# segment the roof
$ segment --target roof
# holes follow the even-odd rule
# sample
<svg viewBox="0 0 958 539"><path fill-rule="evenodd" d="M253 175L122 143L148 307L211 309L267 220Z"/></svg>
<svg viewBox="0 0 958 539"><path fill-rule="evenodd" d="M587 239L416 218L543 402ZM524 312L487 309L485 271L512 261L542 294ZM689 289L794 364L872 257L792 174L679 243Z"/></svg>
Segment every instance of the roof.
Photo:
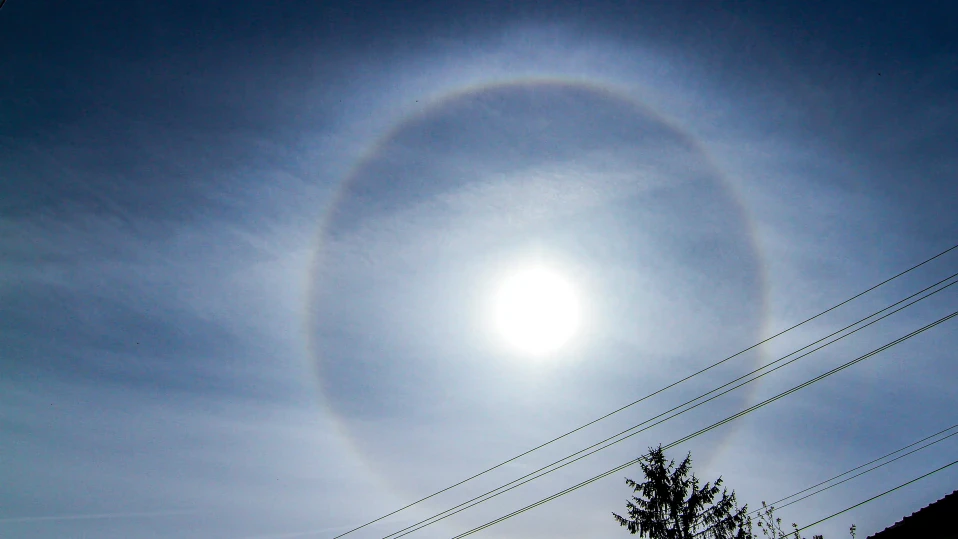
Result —
<svg viewBox="0 0 958 539"><path fill-rule="evenodd" d="M943 539L958 538L958 527L954 526L958 514L958 489L943 498L905 517L891 526L869 537L868 539L902 539L914 537L932 537Z"/></svg>

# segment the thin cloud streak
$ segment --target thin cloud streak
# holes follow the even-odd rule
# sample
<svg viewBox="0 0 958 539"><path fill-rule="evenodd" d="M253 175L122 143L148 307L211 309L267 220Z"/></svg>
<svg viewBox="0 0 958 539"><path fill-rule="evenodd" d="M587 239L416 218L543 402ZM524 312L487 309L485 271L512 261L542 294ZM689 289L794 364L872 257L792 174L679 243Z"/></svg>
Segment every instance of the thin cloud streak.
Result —
<svg viewBox="0 0 958 539"><path fill-rule="evenodd" d="M675 243L710 227L695 210L688 219L665 219L661 203L627 205L627 200L669 184L660 180L638 193L626 180L651 155L576 154L523 169L496 170L508 148L472 159L454 159L464 147L443 139L452 152L399 148L420 163L448 160L438 179L463 171L469 185L382 213L364 206L356 228L322 244L317 229L343 177L393 123L451 89L537 75L581 79L628 89L688 130L708 150L753 216L769 280L766 330L786 327L954 242L954 157L946 151L957 110L945 71L952 64L903 63L875 82L868 72L800 61L808 40L789 41L785 18L740 20L733 32L724 14L685 15L693 22L618 3L615 20L584 15L510 17L488 7L476 27L419 29L425 15L413 9L388 14L403 23L375 26L375 9L339 25L335 15L315 20L293 2L270 10L247 34L230 34L231 20L198 4L144 18L137 34L110 36L140 11L92 12L75 25L105 34L76 49L98 64L87 73L68 55L58 70L12 67L0 93L36 99L19 132L0 130L0 181L0 246L6 270L0 273L0 446L9 447L0 504L15 514L0 523L41 539L81 533L104 538L177 537L280 539L330 534L403 505L606 412L753 338L753 322L728 311L747 300L725 278L703 279L707 241L683 252ZM903 349L744 422L740 430L688 444L703 477L722 475L750 504L801 488L884 448L918 437L953 400L955 332L945 329ZM607 215L581 242L597 252L576 262L573 241L555 249L592 300L592 341L575 361L535 366L490 354L473 326L452 327L453 298L478 297L488 253L513 240L514 225L566 224L587 211ZM560 537L615 533L608 516L627 496L618 479L490 532L488 537ZM660 439L676 439L725 409L711 409L608 454L609 461L546 478L532 489L476 509L475 520L494 517L635 455ZM341 288L328 296L334 306L320 351L310 347L303 330L317 249L335 258L334 276L365 294L364 304ZM907 462L789 508L789 520L809 522L919 469ZM58 59L57 47L78 47L77 34L58 45L38 4L18 3L3 15L35 14L16 43L20 58ZM953 294L910 315L764 385L763 394L953 304ZM475 487L484 490L637 421L631 416L535 456ZM914 491L849 514L865 534L931 500ZM797 345L875 306L865 301L768 348L772 351ZM326 376L323 350L337 352L354 371L350 387ZM330 23L337 37L355 32L361 48L309 41ZM336 324L353 325L373 363L335 336ZM197 512L83 513L84 509L185 506ZM216 43L170 52L171 36L203 36ZM401 27L420 33L400 48L376 49ZM825 34L833 63L861 51ZM954 271L951 259L908 282L908 287ZM843 538L848 524L838 519L814 533ZM640 420L674 404L667 397L637 411ZM926 482L928 498L953 483L953 475ZM128 43L134 57L114 59L118 42ZM283 17L310 28L306 34L287 31ZM400 381L417 400L391 398ZM330 396L364 413L326 407ZM148 531L136 520L170 515ZM680 153L660 152L662 162L682 161ZM305 530L245 537L251 531ZM450 531L472 527L464 520L450 523ZM452 495L429 510L456 505ZM899 36L890 44L928 42ZM117 17L110 27L91 17ZM179 516L210 515L200 523ZM419 372L406 356L423 359ZM856 44L876 37L854 34Z"/></svg>
<svg viewBox="0 0 958 539"><path fill-rule="evenodd" d="M12 517L0 517L0 524L5 523L20 523L83 520L103 520L124 519L149 518L170 516L193 515L200 513L196 511L156 511L153 512L100 513L88 514L62 515L36 516Z"/></svg>

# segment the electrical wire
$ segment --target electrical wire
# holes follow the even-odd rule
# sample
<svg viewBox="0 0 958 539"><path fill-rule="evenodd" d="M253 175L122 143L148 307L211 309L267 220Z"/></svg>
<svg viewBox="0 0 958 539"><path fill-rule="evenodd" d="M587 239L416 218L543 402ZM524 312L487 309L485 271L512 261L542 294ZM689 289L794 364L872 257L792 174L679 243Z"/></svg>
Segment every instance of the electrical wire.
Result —
<svg viewBox="0 0 958 539"><path fill-rule="evenodd" d="M892 488L868 499L851 506L805 526L796 529L792 532L799 532L821 523L834 517L866 504L874 500L927 477L932 475L958 463L958 459L937 469Z"/></svg>
<svg viewBox="0 0 958 539"><path fill-rule="evenodd" d="M958 248L958 243L921 262L912 266L885 280L827 309L738 352L727 357L664 387L621 407L541 444L451 485L426 496L418 499L406 505L336 536L331 539L340 539L345 536L403 511L464 484L569 436L678 385L776 338L826 314L900 277L925 265Z"/></svg>
<svg viewBox="0 0 958 539"><path fill-rule="evenodd" d="M925 449L954 436L958 435L958 431L954 432L894 458L865 470L836 483L827 486L800 498L788 502L782 505L778 504L833 481L870 465L881 461L891 456L948 432L958 429L958 423L947 428L865 463L790 495L768 504L770 509L780 509L806 499L838 485L868 473L900 459ZM763 511L765 507L748 512L749 515L754 515ZM696 536L704 535L706 531L696 532Z"/></svg>
<svg viewBox="0 0 958 539"><path fill-rule="evenodd" d="M887 461L867 469L859 473L825 487L806 495L779 506L775 505L783 500L770 504L776 508L783 508L818 494L824 491L882 467L914 453L918 452L958 434L958 431L946 436ZM870 464L868 463L854 469L847 471L842 474L817 485L808 488L800 492L785 498L786 499L796 496L823 484L827 483ZM958 425L951 427L953 430Z"/></svg>
<svg viewBox="0 0 958 539"><path fill-rule="evenodd" d="M915 336L958 316L958 311L954 312L884 345L798 385L684 437L661 447L665 449L669 449L730 422L769 404L785 397L845 369L880 353ZM643 460L644 456L629 461L579 483L482 525L455 536L451 539L461 539L565 495L605 477L629 467Z"/></svg>
<svg viewBox="0 0 958 539"><path fill-rule="evenodd" d="M398 538L483 502L587 457L722 396L811 354L935 294L942 291L958 282L954 281L841 336L754 377L693 405L689 405L735 383L777 364L796 353L815 345L889 309L957 277L956 273L932 285L816 341L786 355L773 362L754 370L708 392L670 409L616 434L531 472L496 488L383 537L383 539ZM686 406L688 407L663 419L659 419Z"/></svg>

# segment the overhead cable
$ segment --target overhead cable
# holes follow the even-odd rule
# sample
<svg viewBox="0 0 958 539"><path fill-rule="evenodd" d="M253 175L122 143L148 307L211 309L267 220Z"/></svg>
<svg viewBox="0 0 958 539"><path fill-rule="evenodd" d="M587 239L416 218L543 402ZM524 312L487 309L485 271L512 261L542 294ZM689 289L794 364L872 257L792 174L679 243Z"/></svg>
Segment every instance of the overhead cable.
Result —
<svg viewBox="0 0 958 539"><path fill-rule="evenodd" d="M778 337L843 306L860 297L933 261L958 248L957 244L923 261L908 268L861 292L842 301L823 311L758 342L740 351L710 365L681 379L610 412L551 439L539 445L435 492L338 535L331 539L339 539L354 532L401 512L441 494L453 489L534 452L608 418L633 406L689 380Z"/></svg>
<svg viewBox="0 0 958 539"><path fill-rule="evenodd" d="M383 539L394 539L423 528L433 523L477 505L500 494L514 489L603 450L729 393L830 345L948 288L958 283L955 279L957 273L930 286L795 351L705 393L596 443L526 474L505 484L383 537ZM798 352L805 350L887 310L938 286L947 281L951 282L872 321L804 353L784 363L778 364ZM761 373L730 388L735 383L743 380L757 373Z"/></svg>
<svg viewBox="0 0 958 539"><path fill-rule="evenodd" d="M856 504L839 511L817 521L802 527L794 529L794 532L799 532L821 523L834 517L866 504L881 497L920 480L928 477L958 463L958 460L955 461L913 479Z"/></svg>
<svg viewBox="0 0 958 539"><path fill-rule="evenodd" d="M958 315L958 310L899 338L783 392L767 399L684 437L661 447L665 449L669 449L721 426L798 391L847 368L872 357L894 346L947 321ZM451 539L461 539L563 496L591 483L627 468L643 460L643 456L629 461L563 490L463 533L455 536Z"/></svg>

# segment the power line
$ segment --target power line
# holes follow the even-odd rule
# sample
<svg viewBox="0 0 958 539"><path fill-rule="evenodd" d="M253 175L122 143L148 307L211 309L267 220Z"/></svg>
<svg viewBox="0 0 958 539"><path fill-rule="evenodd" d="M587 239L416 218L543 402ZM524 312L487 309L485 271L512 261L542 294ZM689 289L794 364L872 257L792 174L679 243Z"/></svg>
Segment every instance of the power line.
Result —
<svg viewBox="0 0 958 539"><path fill-rule="evenodd" d="M794 530L796 533L821 523L834 517L861 506L874 500L897 490L903 487L918 481L945 469L958 463L958 459L950 463L916 478L906 482L852 506L832 514L813 523Z"/></svg>
<svg viewBox="0 0 958 539"><path fill-rule="evenodd" d="M737 413L664 446L663 449L669 449L721 426L802 389L849 367L876 355L894 346L947 321L958 315L958 310L935 321L835 368ZM644 457L639 457L622 464L586 480L510 513L453 537L453 539L461 539L565 495L605 477L629 467L641 461Z"/></svg>
<svg viewBox="0 0 958 539"><path fill-rule="evenodd" d="M954 432L892 459L867 469L838 482L827 486L797 499L788 502L783 505L777 505L784 501L824 485L844 476L878 462L907 449L945 433L957 429L958 424L956 424L903 447L890 452L880 457L841 473L833 477L773 502L767 505L773 509L780 509L801 501L877 469L957 435L958 431ZM757 509L747 514L754 515L764 510L765 502L763 502L763 508ZM706 530L696 533L697 537L705 534Z"/></svg>
<svg viewBox="0 0 958 539"><path fill-rule="evenodd" d="M777 360L695 398L599 442L529 473L499 487L388 535L383 538L400 537L426 526L420 526L429 521L436 521L474 506L502 493L532 481L622 441L739 388L829 345L939 292L956 283L951 283L940 289L932 292L836 339L803 354L783 364L681 411L627 435L623 435L715 392L781 361L796 353L816 344L882 312L957 276L957 273L854 323L793 352ZM581 454L581 456L543 473L539 473L575 456ZM620 436L623 437L587 453L585 452Z"/></svg>
<svg viewBox="0 0 958 539"><path fill-rule="evenodd" d="M349 530L332 538L339 539L354 532L387 518L464 484L569 436L678 385L776 338L826 314L922 266L937 259L953 250L958 249L957 244L913 266L827 309L765 339L664 387L556 437L528 450L453 484Z"/></svg>
<svg viewBox="0 0 958 539"><path fill-rule="evenodd" d="M905 298L833 333L786 355L779 359L739 377L702 395L694 398L616 434L531 472L496 488L385 536L383 539L398 538L423 528L447 517L475 506L503 493L518 487L587 457L722 396L811 354L937 293L957 283L953 282L939 289L935 290L856 329L739 384L718 393L709 398L662 419L660 418L691 404L735 383L772 366L799 352L817 344L914 297L958 276L957 273Z"/></svg>
<svg viewBox="0 0 958 539"><path fill-rule="evenodd" d="M775 505L780 502L798 495L835 480L841 477L875 462L879 461L916 444L922 442L920 441L900 449L885 456L847 471L828 480L798 492L771 504L774 508L783 508L818 494L824 491L882 467L893 462L934 445L958 434L958 432L954 432L950 434L932 442L865 470L840 481L827 486L823 488L779 506ZM958 425L955 425L944 431L955 429ZM941 432L924 439L925 440L942 433Z"/></svg>

